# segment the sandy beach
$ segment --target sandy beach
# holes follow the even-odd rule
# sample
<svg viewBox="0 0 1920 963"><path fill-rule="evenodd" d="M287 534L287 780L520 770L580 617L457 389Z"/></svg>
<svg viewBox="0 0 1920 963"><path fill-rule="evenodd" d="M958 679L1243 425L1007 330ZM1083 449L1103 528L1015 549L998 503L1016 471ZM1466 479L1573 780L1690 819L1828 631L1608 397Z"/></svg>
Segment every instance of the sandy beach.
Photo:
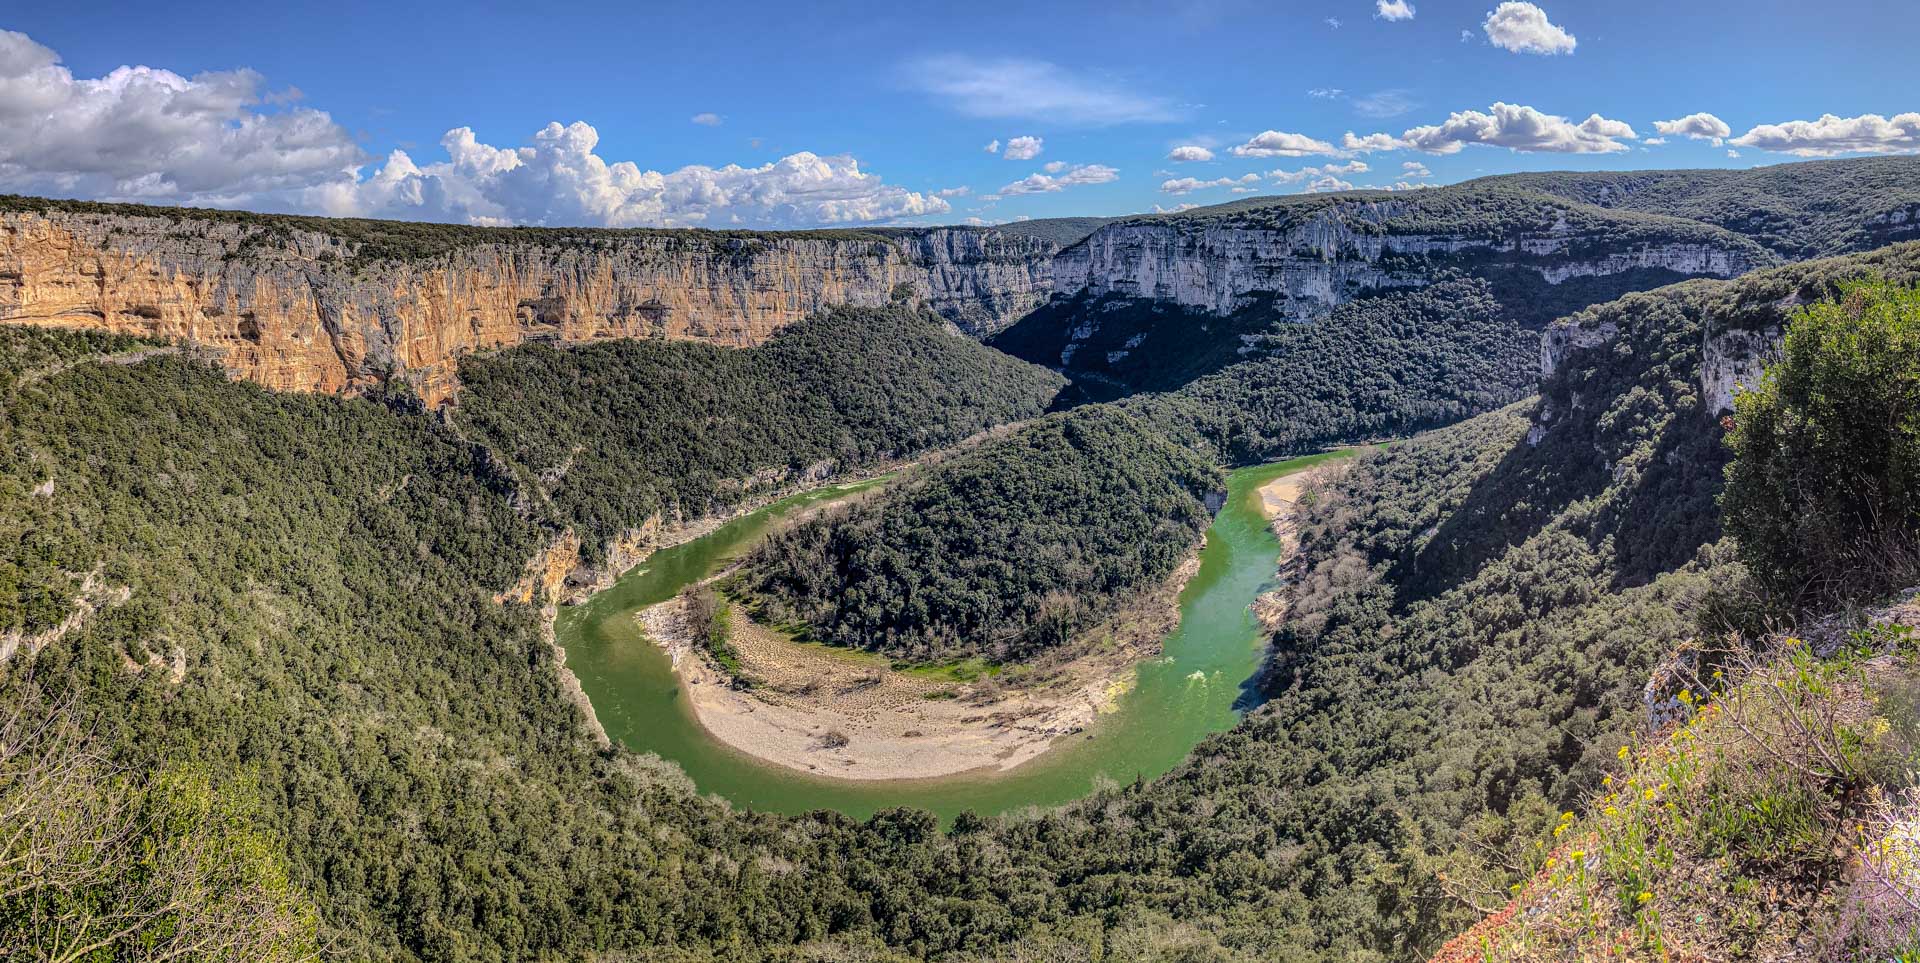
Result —
<svg viewBox="0 0 1920 963"><path fill-rule="evenodd" d="M1294 511L1302 494L1312 486L1317 486L1345 468L1343 462L1331 462L1277 478L1260 487L1257 492L1261 500L1261 508L1281 546L1278 580L1283 583L1291 580L1296 567L1295 554L1298 545L1297 528ZM1285 618L1287 609L1282 592L1276 589L1257 596L1251 607L1254 617L1268 630L1276 629Z"/></svg>
<svg viewBox="0 0 1920 963"><path fill-rule="evenodd" d="M741 752L786 767L844 779L877 780L932 778L973 771L1010 769L1043 754L1056 739L1082 732L1132 687L1136 662L1157 652L1161 640L1177 623L1177 595L1199 566L1193 557L1151 596L1090 635L1096 640L1075 658L1034 666L1028 678L1014 686L986 676L965 683L892 668L883 656L822 645L797 643L749 619L735 607L730 612L730 645L753 688L743 688L696 646L685 595L637 613L647 636L668 649L698 722L715 738Z"/></svg>

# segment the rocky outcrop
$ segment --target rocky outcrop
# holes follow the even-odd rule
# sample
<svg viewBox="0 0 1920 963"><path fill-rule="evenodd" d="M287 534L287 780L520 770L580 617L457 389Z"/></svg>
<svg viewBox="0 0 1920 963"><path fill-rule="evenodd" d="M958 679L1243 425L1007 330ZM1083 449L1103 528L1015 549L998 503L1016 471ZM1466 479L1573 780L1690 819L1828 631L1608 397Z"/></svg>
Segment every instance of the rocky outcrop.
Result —
<svg viewBox="0 0 1920 963"><path fill-rule="evenodd" d="M1086 293L1162 300L1218 314L1228 314L1264 294L1279 293L1278 309L1303 321L1366 291L1429 284L1435 263L1453 262L1497 269L1516 268L1537 273L1547 285L1644 269L1663 269L1680 275L1730 277L1752 270L1762 252L1729 236L1727 245L1697 239L1636 237L1622 241L1603 232L1569 228L1563 219L1537 228L1486 232L1436 233L1405 230L1395 224L1408 213L1406 203L1392 200L1339 203L1274 227L1254 227L1221 218L1122 223L1106 226L1054 258L1053 281L1055 295Z"/></svg>
<svg viewBox="0 0 1920 963"><path fill-rule="evenodd" d="M495 596L494 602L545 605L560 600L569 575L579 563L580 537L568 527L527 562L523 576L516 583Z"/></svg>
<svg viewBox="0 0 1920 963"><path fill-rule="evenodd" d="M1732 411L1735 394L1758 385L1766 365L1776 360L1783 335L1780 326L1769 326L1758 330L1733 329L1716 331L1709 328L1703 339L1702 365L1700 374L1701 396L1708 412L1715 415Z"/></svg>
<svg viewBox="0 0 1920 963"><path fill-rule="evenodd" d="M1576 351L1584 351L1607 344L1618 336L1618 326L1610 321L1598 321L1591 324L1583 324L1574 319L1564 319L1548 326L1542 333L1540 375L1543 380L1551 377L1560 369L1566 358Z"/></svg>
<svg viewBox="0 0 1920 963"><path fill-rule="evenodd" d="M343 237L251 219L49 209L0 213L0 321L107 330L190 341L217 350L230 373L280 390L359 391L396 375L410 381L430 404L453 395L457 357L466 352L534 341L577 342L626 337L688 339L735 346L757 345L789 323L830 305L876 306L899 300L924 302L965 331L990 334L1043 301L1051 290L1051 241L966 227L868 233L732 234L657 231L599 232L572 237L508 231L426 257L370 258Z"/></svg>

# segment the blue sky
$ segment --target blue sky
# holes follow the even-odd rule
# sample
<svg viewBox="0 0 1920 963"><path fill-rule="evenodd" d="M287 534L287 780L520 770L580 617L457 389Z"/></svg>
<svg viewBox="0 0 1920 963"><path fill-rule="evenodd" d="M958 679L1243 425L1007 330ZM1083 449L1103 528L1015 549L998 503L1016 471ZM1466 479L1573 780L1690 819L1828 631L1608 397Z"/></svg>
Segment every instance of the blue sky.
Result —
<svg viewBox="0 0 1920 963"><path fill-rule="evenodd" d="M531 4L16 4L0 11L0 153L0 191L491 223L807 226L1125 213L1308 189L1435 184L1513 170L1747 166L1821 156L1920 150L1920 96L1909 74L1920 6L1906 3L1444 2L1440 0L1344 0L1308 3L1076 4L695 4L544 11ZM1656 125L1706 113L1666 134Z"/></svg>

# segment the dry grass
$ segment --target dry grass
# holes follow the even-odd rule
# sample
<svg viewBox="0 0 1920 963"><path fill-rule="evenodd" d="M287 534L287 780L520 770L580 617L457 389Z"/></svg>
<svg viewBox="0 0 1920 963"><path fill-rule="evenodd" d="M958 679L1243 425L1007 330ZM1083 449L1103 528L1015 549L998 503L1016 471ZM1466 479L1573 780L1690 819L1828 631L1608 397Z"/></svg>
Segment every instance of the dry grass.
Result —
<svg viewBox="0 0 1920 963"><path fill-rule="evenodd" d="M1920 960L1920 799L1912 788L1914 765L1920 761L1920 655L1909 626L1883 623L1818 646L1787 636L1757 648L1736 642L1705 654L1670 694L1671 722L1641 743L1620 749L1621 767L1586 805L1584 817L1566 812L1534 848L1508 903L1442 949L1435 961L1597 960Z"/></svg>

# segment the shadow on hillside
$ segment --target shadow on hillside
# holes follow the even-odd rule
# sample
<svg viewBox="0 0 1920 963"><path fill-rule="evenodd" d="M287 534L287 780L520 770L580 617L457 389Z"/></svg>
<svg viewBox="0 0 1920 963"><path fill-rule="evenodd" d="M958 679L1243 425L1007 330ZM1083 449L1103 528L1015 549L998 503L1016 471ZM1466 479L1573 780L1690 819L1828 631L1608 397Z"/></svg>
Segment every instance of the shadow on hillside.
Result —
<svg viewBox="0 0 1920 963"><path fill-rule="evenodd" d="M1611 587L1614 591L1648 583L1659 574L1676 569L1693 559L1700 547L1721 538L1721 518L1717 500L1722 488L1728 455L1715 422L1696 412L1685 412L1672 419L1658 437L1650 460L1633 485L1624 489L1609 501L1607 515L1596 524L1592 540L1597 544L1611 535L1615 574Z"/></svg>
<svg viewBox="0 0 1920 963"><path fill-rule="evenodd" d="M1284 322L1274 309L1274 297L1266 296L1226 317L1190 310L1164 302L1115 296L1093 297L1085 294L1046 303L987 340L986 344L1026 361L1058 370L1074 382L1055 400L1056 409L1088 403L1112 401L1135 393L1172 391L1242 360L1246 339Z"/></svg>
<svg viewBox="0 0 1920 963"><path fill-rule="evenodd" d="M1518 438L1496 466L1475 484L1460 505L1445 517L1422 547L1394 564L1388 580L1396 586L1395 606L1399 608L1441 594L1477 574L1487 564L1537 534L1573 501L1600 493L1605 488L1607 476L1598 456L1575 425L1560 425L1549 431L1536 447Z"/></svg>

